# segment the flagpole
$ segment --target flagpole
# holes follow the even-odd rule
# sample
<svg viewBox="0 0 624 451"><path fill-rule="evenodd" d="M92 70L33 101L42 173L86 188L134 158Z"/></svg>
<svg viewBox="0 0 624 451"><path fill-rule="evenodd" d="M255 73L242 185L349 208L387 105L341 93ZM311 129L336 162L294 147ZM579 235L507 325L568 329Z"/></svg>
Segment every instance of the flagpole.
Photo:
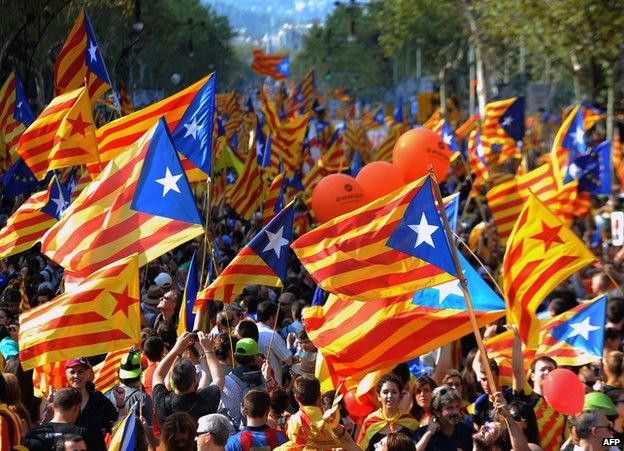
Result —
<svg viewBox="0 0 624 451"><path fill-rule="evenodd" d="M453 236L457 238L458 240L473 257L483 269L498 290L501 295L503 295L503 291L494 277L484 264L472 249L468 245L465 241L454 232L453 231Z"/></svg>
<svg viewBox="0 0 624 451"><path fill-rule="evenodd" d="M614 277L607 270L601 260L598 265L597 263L595 266L604 273L615 286L622 296L624 296L624 293L622 289L619 284L615 281Z"/></svg>
<svg viewBox="0 0 624 451"><path fill-rule="evenodd" d="M465 299L471 324L481 358L482 371L486 375L492 396L496 390L496 386L490 366L487 354L479 328L474 309L468 290L467 283L462 270L459 260L456 246L452 238L453 234L445 210L443 200L435 174L433 170L433 166L429 164L429 175L433 181L432 185L439 208L440 215L444 226L445 232L457 274Z"/></svg>
<svg viewBox="0 0 624 451"><path fill-rule="evenodd" d="M205 269L208 250L208 246L210 245L210 234L209 230L211 218L211 189L212 181L211 176L207 176L206 191L204 198L205 215L204 238L204 247L202 257L202 261L200 273L200 281L199 285L202 286L203 285L204 273Z"/></svg>

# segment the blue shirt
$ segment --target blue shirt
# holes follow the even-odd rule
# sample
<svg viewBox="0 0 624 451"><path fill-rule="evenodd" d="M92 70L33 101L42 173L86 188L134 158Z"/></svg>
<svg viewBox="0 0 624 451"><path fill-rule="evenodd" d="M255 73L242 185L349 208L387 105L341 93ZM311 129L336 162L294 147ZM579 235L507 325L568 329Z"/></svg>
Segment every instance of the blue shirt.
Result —
<svg viewBox="0 0 624 451"><path fill-rule="evenodd" d="M273 449L287 442L287 437L281 432L273 429L266 425L255 427L246 427L238 433L229 437L228 441L225 447L225 451L248 451L252 449L259 450L268 450Z"/></svg>

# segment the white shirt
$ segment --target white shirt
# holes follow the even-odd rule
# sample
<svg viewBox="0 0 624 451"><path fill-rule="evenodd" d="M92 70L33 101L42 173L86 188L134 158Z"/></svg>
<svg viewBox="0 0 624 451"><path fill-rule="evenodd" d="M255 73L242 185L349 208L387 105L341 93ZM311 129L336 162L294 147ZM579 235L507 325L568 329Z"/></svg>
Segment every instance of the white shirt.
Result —
<svg viewBox="0 0 624 451"><path fill-rule="evenodd" d="M260 352L266 357L270 346L271 346L271 353L269 359L269 365L273 372L276 382L281 385L283 372L282 369L284 364L291 361L292 355L287 346L283 338L271 328L264 324L265 323L257 323L259 334L258 344ZM271 345L271 339L273 340Z"/></svg>

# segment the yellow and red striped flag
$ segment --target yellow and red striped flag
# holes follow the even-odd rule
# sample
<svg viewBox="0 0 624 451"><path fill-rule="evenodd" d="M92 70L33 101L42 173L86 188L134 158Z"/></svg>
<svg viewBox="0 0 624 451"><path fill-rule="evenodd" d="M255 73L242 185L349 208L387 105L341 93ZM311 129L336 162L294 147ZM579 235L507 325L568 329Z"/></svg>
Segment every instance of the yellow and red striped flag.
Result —
<svg viewBox="0 0 624 451"><path fill-rule="evenodd" d="M94 375L94 383L96 390L105 393L120 383L119 378L119 371L122 358L129 353L132 347L125 347L122 349L114 351L108 353L103 361L93 367Z"/></svg>
<svg viewBox="0 0 624 451"><path fill-rule="evenodd" d="M265 184L262 179L263 174L257 159L256 149L253 145L248 154L241 174L230 191L229 202L234 211L244 219L250 220L259 207L262 201Z"/></svg>
<svg viewBox="0 0 624 451"><path fill-rule="evenodd" d="M34 396L41 398L45 398L50 394L51 388L58 389L69 386L65 373L65 361L63 361L47 363L34 369L32 377L33 382Z"/></svg>
<svg viewBox="0 0 624 451"><path fill-rule="evenodd" d="M507 322L518 326L523 342L530 348L536 348L539 337L539 323L535 315L536 310L550 292L574 272L593 262L596 258L580 239L534 194L530 194L515 224L509 239L503 261L503 288L507 310Z"/></svg>
<svg viewBox="0 0 624 451"><path fill-rule="evenodd" d="M131 256L94 272L80 282L75 291L67 292L44 304L29 310L20 315L19 341L20 345L20 361L24 370L30 369L52 362L101 354L132 345L140 341L140 297L138 271L138 261L136 256Z"/></svg>
<svg viewBox="0 0 624 451"><path fill-rule="evenodd" d="M65 42L56 60L54 69L55 87L55 95L57 96L85 85L88 87L88 97L93 104L105 92L110 88L112 84L108 75L100 49L87 14L82 7L78 17Z"/></svg>
<svg viewBox="0 0 624 451"><path fill-rule="evenodd" d="M98 154L95 133L95 127L86 88L83 87L55 97L36 119L24 132L21 137L16 151L23 159L37 179L43 180L49 170L96 162L98 161Z"/></svg>
<svg viewBox="0 0 624 451"><path fill-rule="evenodd" d="M125 116L135 111L134 105L133 104L132 99L128 91L124 80L122 78L119 82L119 93L121 109L121 114Z"/></svg>
<svg viewBox="0 0 624 451"><path fill-rule="evenodd" d="M474 129L478 128L480 124L479 125L480 118L479 114L474 114L470 117L455 130L455 135L459 138L464 138L468 136Z"/></svg>
<svg viewBox="0 0 624 451"><path fill-rule="evenodd" d="M42 239L42 252L78 277L86 276L95 270L134 253L138 254L139 263L143 265L185 242L203 234L200 218L187 181L169 137L164 120L160 120L144 136L109 163L102 173L85 188L64 214L62 218Z"/></svg>
<svg viewBox="0 0 624 451"><path fill-rule="evenodd" d="M176 150L184 155L183 148L193 137L194 149L199 149L194 139L206 132L212 132L213 114L207 110L205 115L197 115L196 121L191 120L190 115L195 116L189 108L194 100L199 96L210 102L211 93L214 93L214 74L211 74L179 92L158 102L113 121L97 129L97 140L100 157L100 162L87 166L93 178L103 170L111 160L120 154L144 135L162 116L165 120L173 137ZM190 181L206 180L206 174L183 155L182 164ZM212 108L213 104L207 106L203 100L197 108ZM212 149L211 142L206 144Z"/></svg>
<svg viewBox="0 0 624 451"><path fill-rule="evenodd" d="M394 147L397 140L404 130L404 126L401 124L395 124L390 127L387 135L379 145L379 146L374 152L374 161L383 161L392 162L392 156Z"/></svg>
<svg viewBox="0 0 624 451"><path fill-rule="evenodd" d="M511 180L496 184L492 180L493 187L487 192L486 197L497 231L498 237L502 244L506 243L516 221L529 195L529 189L541 199L549 208L556 210L558 203L558 187L554 177L552 166L547 163L533 170Z"/></svg>
<svg viewBox="0 0 624 451"><path fill-rule="evenodd" d="M577 207L579 203L578 200L578 180L574 180L564 185L558 190L556 198L557 200L557 205L553 205L553 209L561 220L565 223L567 227L571 227L573 223L574 218L579 215Z"/></svg>
<svg viewBox="0 0 624 451"><path fill-rule="evenodd" d="M280 172L273 180L267 192L266 198L263 203L262 220L262 225L266 226L275 215L282 209L284 198L284 174Z"/></svg>
<svg viewBox="0 0 624 451"><path fill-rule="evenodd" d="M276 80L284 80L288 78L290 74L289 67L289 57L288 53L280 53L271 55L267 54L260 49L255 49L252 51L253 59L251 66L252 70L253 70L260 75L274 78Z"/></svg>
<svg viewBox="0 0 624 451"><path fill-rule="evenodd" d="M612 146L613 163L614 171L618 179L621 192L624 188L624 165L622 165L623 158L622 149L622 142L620 138L619 128L616 126L613 131Z"/></svg>
<svg viewBox="0 0 624 451"><path fill-rule="evenodd" d="M485 105L484 118L484 123L482 133L488 138L489 152L486 152L493 158L497 159L490 162L494 164L499 164L508 159L514 157L520 158L520 150L517 146L517 142L522 140L524 135L524 99L521 97L515 97L489 103Z"/></svg>
<svg viewBox="0 0 624 451"><path fill-rule="evenodd" d="M267 94L263 92L263 102L262 111L264 115L267 127L272 139L272 154L271 158L273 170L277 170L279 163L279 158L281 157L286 177L292 177L296 171L301 168L303 149L303 143L308 123L308 115L303 115L286 122L281 121L274 104L268 99Z"/></svg>
<svg viewBox="0 0 624 451"><path fill-rule="evenodd" d="M439 123L440 119L442 119L441 115L441 111L438 107L434 112L428 120L424 123L423 123L422 127L425 128L433 130L434 127Z"/></svg>
<svg viewBox="0 0 624 451"><path fill-rule="evenodd" d="M34 194L21 205L11 216L8 220L6 225L0 232L0 258L4 258L25 251L29 249L38 242L47 230L57 223L57 219L41 211L48 203L49 196L48 189Z"/></svg>
<svg viewBox="0 0 624 451"><path fill-rule="evenodd" d="M468 144L467 153L471 171L474 176L472 183L471 194L474 198L478 195L485 183L489 181L490 177L489 170L485 160L484 149L481 140L481 136L479 130L473 130L470 134Z"/></svg>
<svg viewBox="0 0 624 451"><path fill-rule="evenodd" d="M14 70L9 76L0 90L0 170L6 170L10 165L16 161L18 155L16 151L20 136L24 131L34 120L34 116L29 105L22 84Z"/></svg>

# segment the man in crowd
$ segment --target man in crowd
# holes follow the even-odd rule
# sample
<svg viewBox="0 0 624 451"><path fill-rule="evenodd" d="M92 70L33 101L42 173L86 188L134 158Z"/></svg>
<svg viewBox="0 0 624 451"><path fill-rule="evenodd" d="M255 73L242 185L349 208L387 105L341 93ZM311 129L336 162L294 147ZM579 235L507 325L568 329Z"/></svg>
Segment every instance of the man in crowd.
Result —
<svg viewBox="0 0 624 451"><path fill-rule="evenodd" d="M275 380L278 384L282 384L283 368L284 365L289 365L293 363L293 356L288 349L284 340L278 333L273 330L277 313L277 306L273 303L269 301L263 301L258 305L257 314L259 337L258 345L261 353L267 357Z"/></svg>
<svg viewBox="0 0 624 451"><path fill-rule="evenodd" d="M223 451L228 440L229 435L231 431L231 426L228 418L220 414L209 414L199 418L196 436L197 447L198 451Z"/></svg>

